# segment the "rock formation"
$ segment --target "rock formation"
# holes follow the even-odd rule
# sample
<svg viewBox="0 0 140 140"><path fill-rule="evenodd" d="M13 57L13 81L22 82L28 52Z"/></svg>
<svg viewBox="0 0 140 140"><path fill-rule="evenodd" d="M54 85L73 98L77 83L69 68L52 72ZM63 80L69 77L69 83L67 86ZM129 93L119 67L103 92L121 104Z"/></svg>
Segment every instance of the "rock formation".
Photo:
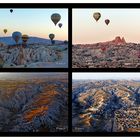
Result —
<svg viewBox="0 0 140 140"><path fill-rule="evenodd" d="M126 42L123 36L121 40L121 38L122 37L118 36L112 41L111 42L112 44L117 45L122 45L126 44Z"/></svg>

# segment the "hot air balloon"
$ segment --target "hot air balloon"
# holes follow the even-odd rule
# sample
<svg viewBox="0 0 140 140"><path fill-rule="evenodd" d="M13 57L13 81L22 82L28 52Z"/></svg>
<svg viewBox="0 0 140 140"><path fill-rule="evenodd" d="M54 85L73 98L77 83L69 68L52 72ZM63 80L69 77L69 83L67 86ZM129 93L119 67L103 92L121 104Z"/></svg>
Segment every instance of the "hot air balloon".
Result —
<svg viewBox="0 0 140 140"><path fill-rule="evenodd" d="M66 39L64 42L65 45L69 43L68 42Z"/></svg>
<svg viewBox="0 0 140 140"><path fill-rule="evenodd" d="M49 34L50 41L51 40L53 40L55 36L54 34Z"/></svg>
<svg viewBox="0 0 140 140"><path fill-rule="evenodd" d="M61 23L60 23L57 25L61 28L63 24Z"/></svg>
<svg viewBox="0 0 140 140"><path fill-rule="evenodd" d="M55 13L51 15L51 19L55 25L59 22L61 18L60 14L56 13Z"/></svg>
<svg viewBox="0 0 140 140"><path fill-rule="evenodd" d="M7 29L5 29L3 30L5 34L7 33Z"/></svg>
<svg viewBox="0 0 140 140"><path fill-rule="evenodd" d="M11 14L13 11L13 9L10 9Z"/></svg>
<svg viewBox="0 0 140 140"><path fill-rule="evenodd" d="M29 38L29 36L25 34L23 35L22 36L22 40L24 44L26 44Z"/></svg>
<svg viewBox="0 0 140 140"><path fill-rule="evenodd" d="M20 39L21 39L22 35L20 32L17 31L12 33L12 37L15 41L17 44Z"/></svg>
<svg viewBox="0 0 140 140"><path fill-rule="evenodd" d="M108 19L105 20L106 25L108 25L110 22L110 20Z"/></svg>
<svg viewBox="0 0 140 140"><path fill-rule="evenodd" d="M100 19L101 15L99 12L95 12L93 15L94 19L97 21Z"/></svg>
<svg viewBox="0 0 140 140"><path fill-rule="evenodd" d="M53 44L53 40L55 37L55 35L53 34L49 34L49 38L50 38L52 44Z"/></svg>

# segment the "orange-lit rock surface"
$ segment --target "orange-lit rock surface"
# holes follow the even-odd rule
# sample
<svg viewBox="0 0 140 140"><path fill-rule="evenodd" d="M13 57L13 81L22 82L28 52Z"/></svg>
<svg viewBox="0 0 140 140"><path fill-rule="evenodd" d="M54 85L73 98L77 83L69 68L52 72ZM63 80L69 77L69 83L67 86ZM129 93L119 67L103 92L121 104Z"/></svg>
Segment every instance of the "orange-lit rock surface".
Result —
<svg viewBox="0 0 140 140"><path fill-rule="evenodd" d="M44 75L40 76L39 73L37 77L21 78L6 80L8 79L0 80L0 131L5 132L36 132L43 131L48 132L67 131L68 125L68 90L68 83L67 74L63 73L65 74L57 74L49 76L50 75Z"/></svg>

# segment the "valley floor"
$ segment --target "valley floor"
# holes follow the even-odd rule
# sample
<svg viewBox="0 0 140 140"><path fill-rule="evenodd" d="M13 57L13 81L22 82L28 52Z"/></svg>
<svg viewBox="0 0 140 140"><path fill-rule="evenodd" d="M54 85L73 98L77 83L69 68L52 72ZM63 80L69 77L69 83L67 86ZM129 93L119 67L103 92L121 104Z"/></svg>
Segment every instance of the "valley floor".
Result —
<svg viewBox="0 0 140 140"><path fill-rule="evenodd" d="M120 80L122 81L108 80L99 81L94 80L88 81L89 80L81 81L80 80L73 83L72 104L72 113L73 131L76 132L140 132L140 82L134 81Z"/></svg>

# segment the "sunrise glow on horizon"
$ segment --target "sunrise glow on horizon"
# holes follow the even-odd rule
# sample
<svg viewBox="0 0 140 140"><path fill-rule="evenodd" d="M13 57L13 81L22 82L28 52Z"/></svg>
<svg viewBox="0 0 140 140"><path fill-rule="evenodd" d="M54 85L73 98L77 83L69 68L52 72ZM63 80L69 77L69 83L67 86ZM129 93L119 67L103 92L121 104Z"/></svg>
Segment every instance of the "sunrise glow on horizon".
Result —
<svg viewBox="0 0 140 140"><path fill-rule="evenodd" d="M19 9L14 8L16 9L13 9L13 13L10 13L10 9L1 9L0 12L0 17L1 21L0 26L0 37L4 37L11 36L14 31L19 31L23 34L26 34L30 36L44 38L48 39L49 34L51 33L55 34L55 40L68 40L68 9L29 9L22 8L24 9L19 8ZM60 29L57 23L56 27L53 22L51 20L51 18L50 18L53 13L59 13L61 16L61 20L58 22L63 24L63 25ZM5 34L4 34L3 29L7 29L9 31Z"/></svg>
<svg viewBox="0 0 140 140"><path fill-rule="evenodd" d="M136 80L140 80L140 73L132 73L134 72L130 73L126 72L128 73L119 73L115 72L109 73L106 72L102 73L94 72L96 73L92 73L88 72L90 73L72 73L73 80L84 79L82 80L86 79L84 80L88 79L95 80L106 80L110 79L121 80L125 79L128 80L133 80L131 79Z"/></svg>
<svg viewBox="0 0 140 140"><path fill-rule="evenodd" d="M114 40L116 36L124 37L126 41L126 42L139 43L140 43L140 38L139 40L140 32L140 27L139 29L140 21L140 10L138 9L105 9L96 8L92 9L73 9L73 18L72 23L73 21L73 44L89 44L102 42ZM100 12L101 14L101 18L96 22L94 18L93 17L93 13L95 12ZM110 21L109 25L107 26L105 23L105 19L109 19Z"/></svg>

